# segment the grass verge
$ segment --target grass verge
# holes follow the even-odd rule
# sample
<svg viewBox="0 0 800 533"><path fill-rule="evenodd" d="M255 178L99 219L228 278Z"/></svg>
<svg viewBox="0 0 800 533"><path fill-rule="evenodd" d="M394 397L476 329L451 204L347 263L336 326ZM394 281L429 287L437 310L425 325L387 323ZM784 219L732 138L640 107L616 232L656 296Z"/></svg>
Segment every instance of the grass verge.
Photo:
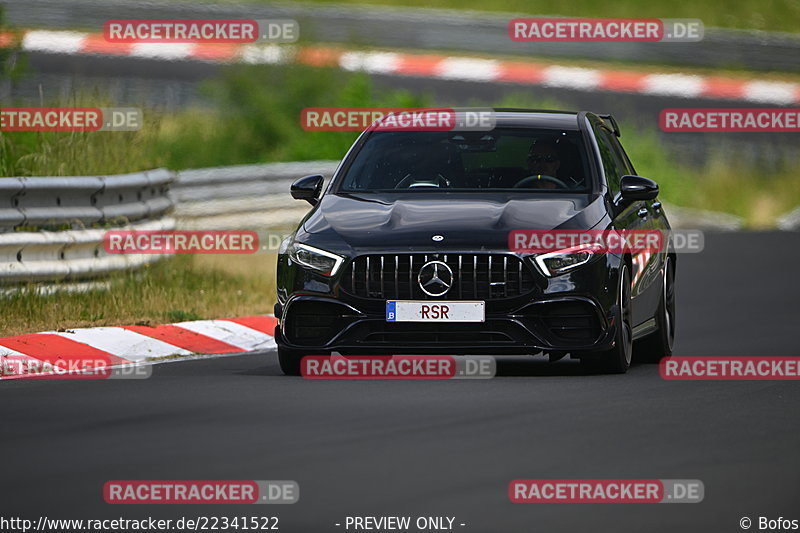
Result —
<svg viewBox="0 0 800 533"><path fill-rule="evenodd" d="M120 273L112 276L110 289L78 293L57 292L49 295L38 295L28 289L3 297L0 301L3 311L0 315L0 333L5 336L49 330L132 324L154 325L190 320L218 318L272 313L275 291L275 269L276 255L260 255L248 256L178 256L149 266L137 272Z"/></svg>
<svg viewBox="0 0 800 533"><path fill-rule="evenodd" d="M413 107L431 105L432 98L397 90L377 91L368 76L329 69L293 65L270 67L236 66L226 70L220 79L210 83L204 89L216 106L210 110L191 109L169 115L146 111L146 126L138 132L17 132L0 136L0 175L85 175L127 172L162 166L175 169L281 161L341 158L358 134L354 132L306 132L299 127L300 112L305 107L330 106L362 106ZM623 124L623 142L639 172L658 181L663 191L663 200L676 205L731 213L744 218L748 227L760 229L772 227L777 217L800 204L800 183L797 165L769 172L740 160L733 151L713 153L701 165L692 165L671 152L656 133L633 125ZM544 101L521 91L498 102L475 101L470 104L482 106L545 108L564 108L558 101ZM94 97L70 105L93 105Z"/></svg>
<svg viewBox="0 0 800 533"><path fill-rule="evenodd" d="M451 9L515 13L537 15L556 15L576 17L621 18L700 18L706 26L717 27L792 32L798 32L800 17L800 4L792 0L705 0L689 3L673 2L667 3L642 0L615 0L611 2L598 2L594 0L575 0L568 2L560 0L495 0L488 2L481 0L440 0L434 7ZM431 7L431 3L427 0L310 0L319 4L377 5L403 7ZM269 4L271 0L201 0L216 3L243 4Z"/></svg>
<svg viewBox="0 0 800 533"><path fill-rule="evenodd" d="M743 218L745 227L751 229L774 229L777 218L800 205L800 182L797 178L798 169L785 167L773 172L766 172L749 163L742 162L734 153L713 152L700 168L684 164L678 155L672 155L653 132L638 131L622 123L621 128L622 134L621 141L639 173L655 180L659 183L662 198L673 205L730 213Z"/></svg>

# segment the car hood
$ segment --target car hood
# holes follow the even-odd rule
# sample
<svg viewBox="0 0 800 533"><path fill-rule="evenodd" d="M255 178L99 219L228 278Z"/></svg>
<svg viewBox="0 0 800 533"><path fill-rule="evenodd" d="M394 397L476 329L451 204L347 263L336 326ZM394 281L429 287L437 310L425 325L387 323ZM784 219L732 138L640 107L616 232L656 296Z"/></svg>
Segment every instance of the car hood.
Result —
<svg viewBox="0 0 800 533"><path fill-rule="evenodd" d="M541 194L525 198L518 194L502 194L453 193L429 197L423 193L401 198L397 196L326 194L318 205L306 217L300 231L330 241L335 235L352 248L386 248L409 247L415 249L508 249L508 232L521 229L545 230L552 229L589 229L599 223L605 214L605 203L602 196L579 195L551 196ZM435 234L444 238L437 243L432 240Z"/></svg>

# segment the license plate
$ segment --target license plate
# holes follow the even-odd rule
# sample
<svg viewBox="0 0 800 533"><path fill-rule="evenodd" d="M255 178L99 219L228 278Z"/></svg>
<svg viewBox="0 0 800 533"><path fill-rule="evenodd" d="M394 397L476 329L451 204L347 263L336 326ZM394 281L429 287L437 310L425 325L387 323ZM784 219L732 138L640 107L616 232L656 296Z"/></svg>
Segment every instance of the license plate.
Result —
<svg viewBox="0 0 800 533"><path fill-rule="evenodd" d="M386 320L400 322L485 322L485 301L386 301Z"/></svg>

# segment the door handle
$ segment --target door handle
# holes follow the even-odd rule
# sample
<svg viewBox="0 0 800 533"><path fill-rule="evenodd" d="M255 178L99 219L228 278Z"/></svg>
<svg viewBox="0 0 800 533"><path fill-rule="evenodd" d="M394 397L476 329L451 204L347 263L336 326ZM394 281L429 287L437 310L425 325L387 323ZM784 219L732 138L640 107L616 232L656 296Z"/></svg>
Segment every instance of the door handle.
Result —
<svg viewBox="0 0 800 533"><path fill-rule="evenodd" d="M641 218L645 218L647 216L648 212L647 208L645 208L643 207L637 211L637 215Z"/></svg>

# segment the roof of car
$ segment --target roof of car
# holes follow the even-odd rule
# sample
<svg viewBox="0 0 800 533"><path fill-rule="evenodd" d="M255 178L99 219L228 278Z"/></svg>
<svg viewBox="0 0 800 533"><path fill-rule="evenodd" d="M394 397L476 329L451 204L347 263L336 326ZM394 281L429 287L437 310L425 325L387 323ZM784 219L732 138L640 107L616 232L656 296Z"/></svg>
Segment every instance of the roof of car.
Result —
<svg viewBox="0 0 800 533"><path fill-rule="evenodd" d="M577 131L579 129L577 117L578 112L551 110L509 109L495 109L496 124L500 126L534 127L551 128L566 130L573 130Z"/></svg>

